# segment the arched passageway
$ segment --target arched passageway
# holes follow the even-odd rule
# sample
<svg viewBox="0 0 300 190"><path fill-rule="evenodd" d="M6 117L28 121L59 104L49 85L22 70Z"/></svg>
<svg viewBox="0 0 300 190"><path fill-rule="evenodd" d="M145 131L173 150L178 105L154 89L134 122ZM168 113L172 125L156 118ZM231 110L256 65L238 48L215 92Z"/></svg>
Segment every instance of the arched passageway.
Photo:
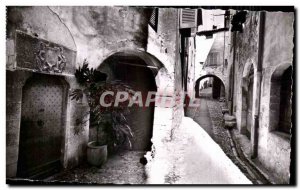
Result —
<svg viewBox="0 0 300 190"><path fill-rule="evenodd" d="M142 58L135 54L126 52L119 52L114 54L109 57L102 63L98 69L103 72L108 74L108 80L119 80L127 84L132 87L136 91L140 91L142 95L143 99L143 104L144 106L148 92L156 92L157 90L155 79L155 74L157 73L158 67L154 66L149 66ZM150 150L152 145L151 141L153 130L154 111L155 107L153 102L149 107L139 107L131 108L130 112L127 116L128 123L131 128L133 132L134 136L132 140L132 150L139 151L143 151ZM93 132L91 129L90 137L93 138Z"/></svg>
<svg viewBox="0 0 300 190"><path fill-rule="evenodd" d="M195 96L196 98L205 97L210 97L214 99L218 99L221 97L225 97L225 86L222 80L218 77L214 75L205 75L197 79L195 86Z"/></svg>
<svg viewBox="0 0 300 190"><path fill-rule="evenodd" d="M209 74L201 77L196 80L195 87L195 95L194 106L187 109L187 116L191 117L213 138L215 137L213 129L212 117L210 114L210 109L213 107L220 107L219 101L218 101L221 97L225 97L225 87L223 81L218 77L215 75Z"/></svg>

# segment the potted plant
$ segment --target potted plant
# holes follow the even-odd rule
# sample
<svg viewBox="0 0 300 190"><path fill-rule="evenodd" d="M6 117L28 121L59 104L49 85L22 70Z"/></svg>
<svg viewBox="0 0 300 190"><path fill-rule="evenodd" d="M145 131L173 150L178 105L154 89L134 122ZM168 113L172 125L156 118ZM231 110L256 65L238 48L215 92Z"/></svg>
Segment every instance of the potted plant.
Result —
<svg viewBox="0 0 300 190"><path fill-rule="evenodd" d="M90 110L87 114L90 114L90 127L96 127L97 134L96 141L90 141L87 145L87 160L89 164L96 166L100 166L107 161L108 152L113 152L123 146L127 146L131 149L131 140L133 137L132 131L127 121L126 116L130 111L128 107L128 101L123 102L114 107L115 96L118 91L127 92L131 98L135 92L128 85L117 80L111 81L107 81L107 75L101 72L88 67L88 62L84 60L83 66L78 68L75 73L76 80L80 85L82 89L74 89L71 94L72 99L81 100L85 94L87 98ZM112 91L114 95L105 97L104 102L111 103L111 106L105 107L100 104L100 96L106 91ZM83 120L82 123L88 122Z"/></svg>

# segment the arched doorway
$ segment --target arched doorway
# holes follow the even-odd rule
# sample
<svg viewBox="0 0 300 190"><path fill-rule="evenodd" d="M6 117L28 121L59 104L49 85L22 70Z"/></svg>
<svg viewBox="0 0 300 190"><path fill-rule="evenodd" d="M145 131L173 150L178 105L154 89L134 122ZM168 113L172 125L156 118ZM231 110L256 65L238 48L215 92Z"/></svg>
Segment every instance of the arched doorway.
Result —
<svg viewBox="0 0 300 190"><path fill-rule="evenodd" d="M225 86L222 80L218 77L214 75L205 75L197 79L197 80L195 84L195 96L196 98L205 97L210 97L214 99L218 99L222 97L225 97Z"/></svg>
<svg viewBox="0 0 300 190"><path fill-rule="evenodd" d="M249 67L245 68L246 70L245 74L243 75L242 82L242 111L241 115L242 117L241 121L242 123L241 128L241 132L246 135L250 140L251 138L251 131L253 123L253 102L253 94L254 74L254 68L252 63Z"/></svg>
<svg viewBox="0 0 300 190"><path fill-rule="evenodd" d="M102 63L98 69L100 71L108 74L108 80L120 80L125 83L132 87L136 91L140 91L142 95L143 99L143 104L145 104L146 99L148 92L156 92L157 90L156 84L154 76L159 68L155 66L150 66L146 63L144 59L134 53L130 52L119 52L114 54L109 57ZM128 122L134 134L132 141L132 150L137 151L147 151L151 150L151 141L153 130L154 111L155 107L154 103L148 107L144 107L132 108L130 113L131 114L127 115ZM90 138L94 138L94 133L91 129Z"/></svg>
<svg viewBox="0 0 300 190"><path fill-rule="evenodd" d="M63 136L65 128L66 112L68 92L68 86L63 77L40 74L33 73L32 77L28 79L23 88L22 93L21 123L20 130L19 152L17 173L17 177L41 178L56 172L61 168L62 164L61 160L63 156L61 154L64 146L63 141Z"/></svg>

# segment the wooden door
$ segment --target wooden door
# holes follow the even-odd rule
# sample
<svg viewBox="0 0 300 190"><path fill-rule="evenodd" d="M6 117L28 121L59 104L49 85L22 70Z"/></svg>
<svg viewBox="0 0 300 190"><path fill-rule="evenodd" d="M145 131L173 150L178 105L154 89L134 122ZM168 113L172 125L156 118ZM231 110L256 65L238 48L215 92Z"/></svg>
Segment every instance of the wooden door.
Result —
<svg viewBox="0 0 300 190"><path fill-rule="evenodd" d="M63 120L64 91L63 87L58 79L52 76L42 75L37 75L29 80L23 88L22 107L20 134L18 169L17 175L21 177L38 178L57 171L60 167L61 148L62 144Z"/></svg>

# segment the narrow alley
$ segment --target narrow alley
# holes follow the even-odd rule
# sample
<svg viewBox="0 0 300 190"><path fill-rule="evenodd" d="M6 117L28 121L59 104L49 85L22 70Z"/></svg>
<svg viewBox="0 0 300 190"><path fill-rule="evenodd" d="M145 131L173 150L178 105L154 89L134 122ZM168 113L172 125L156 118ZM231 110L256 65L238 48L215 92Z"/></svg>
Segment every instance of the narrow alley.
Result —
<svg viewBox="0 0 300 190"><path fill-rule="evenodd" d="M221 148L224 152L231 160L244 174L249 179L255 184L270 184L270 182L258 171L251 165L247 164L247 160L236 153L236 148L233 143L231 132L225 128L223 119L223 115L221 111L225 104L224 102L217 99L212 99L212 88L208 87L200 90L200 94L199 98L194 100L195 104L198 104L199 106L195 108L193 107L188 108L187 112L187 116L191 118L203 128L210 136Z"/></svg>
<svg viewBox="0 0 300 190"><path fill-rule="evenodd" d="M99 185L122 184L138 185L153 184L248 184L295 184L294 144L296 140L294 118L294 55L294 28L295 12L294 7L274 7L275 11L265 7L202 7L98 6L6 6L6 15L6 184L95 184Z"/></svg>
<svg viewBox="0 0 300 190"><path fill-rule="evenodd" d="M211 93L212 88L207 88L202 90L200 96L202 97L193 101L199 106L195 108L193 107L188 108L187 112L187 116L192 118L214 139L214 135L212 122L210 118L210 115L208 107L208 99L210 99Z"/></svg>

